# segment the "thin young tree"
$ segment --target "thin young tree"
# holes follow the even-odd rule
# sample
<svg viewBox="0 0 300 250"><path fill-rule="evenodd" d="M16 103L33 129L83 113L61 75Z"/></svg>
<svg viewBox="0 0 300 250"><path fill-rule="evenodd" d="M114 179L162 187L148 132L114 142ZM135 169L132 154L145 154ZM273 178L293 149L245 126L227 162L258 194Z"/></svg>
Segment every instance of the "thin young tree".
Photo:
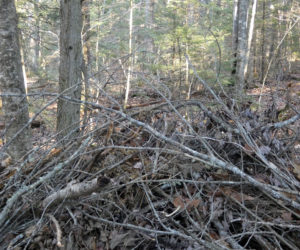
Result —
<svg viewBox="0 0 300 250"><path fill-rule="evenodd" d="M124 104L124 108L125 110L128 102L128 101L131 84L132 71L133 63L132 49L133 35L132 37L133 31L133 0L130 0L130 8L129 27L129 57L130 55L129 64L127 78L125 95Z"/></svg>
<svg viewBox="0 0 300 250"><path fill-rule="evenodd" d="M4 111L5 125L5 137L7 153L9 154L13 161L17 161L27 153L32 148L30 128L28 126L29 119L28 102L25 93L24 79L23 77L21 59L17 23L17 16L14 0L0 0L0 86L2 94L2 106Z"/></svg>

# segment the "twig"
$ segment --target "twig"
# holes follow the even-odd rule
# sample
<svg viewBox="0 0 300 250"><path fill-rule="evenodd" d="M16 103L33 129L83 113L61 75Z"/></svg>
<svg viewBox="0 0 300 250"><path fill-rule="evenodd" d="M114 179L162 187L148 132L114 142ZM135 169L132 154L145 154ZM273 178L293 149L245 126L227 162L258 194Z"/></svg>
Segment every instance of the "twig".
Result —
<svg viewBox="0 0 300 250"><path fill-rule="evenodd" d="M56 233L57 247L61 248L63 247L62 240L62 232L60 226L58 222L54 216L50 214L48 214L48 216L54 224L56 229Z"/></svg>

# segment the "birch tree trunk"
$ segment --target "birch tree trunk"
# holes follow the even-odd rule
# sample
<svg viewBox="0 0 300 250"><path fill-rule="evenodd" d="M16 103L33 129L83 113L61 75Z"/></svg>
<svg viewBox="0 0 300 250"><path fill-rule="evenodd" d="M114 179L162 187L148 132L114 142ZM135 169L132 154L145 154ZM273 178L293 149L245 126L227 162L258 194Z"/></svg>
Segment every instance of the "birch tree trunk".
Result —
<svg viewBox="0 0 300 250"><path fill-rule="evenodd" d="M261 37L261 64L260 77L260 81L262 85L264 77L265 69L265 3L266 5L265 0L263 0L262 5L262 20Z"/></svg>
<svg viewBox="0 0 300 250"><path fill-rule="evenodd" d="M128 102L128 100L131 83L132 70L133 62L132 48L132 44L133 36L132 38L133 28L133 0L130 0L130 9L129 26L129 56L130 56L129 60L129 64L127 77L126 88L124 104L124 108L125 110Z"/></svg>
<svg viewBox="0 0 300 250"><path fill-rule="evenodd" d="M251 46L253 38L253 34L255 21L256 11L257 4L257 0L253 0L252 10L250 23L249 27L248 38L247 47L245 63L244 74L245 77L248 73L249 59L251 50Z"/></svg>
<svg viewBox="0 0 300 250"><path fill-rule="evenodd" d="M81 7L82 1L78 0L71 1L69 0L60 0L60 7L61 22L60 29L60 55L59 78L59 92L74 99L81 99L82 79L82 46L81 41L82 19ZM66 138L64 139L69 139L78 135L80 122L80 105L59 98L57 112L57 130L59 139Z"/></svg>
<svg viewBox="0 0 300 250"><path fill-rule="evenodd" d="M5 126L5 139L7 148L7 152L11 157L13 161L17 161L29 151L32 148L30 128L25 127L29 120L28 103L25 94L24 80L22 70L17 24L17 16L14 1L10 0L0 0L0 85L2 93L22 95L24 96L2 96L2 104L4 112Z"/></svg>

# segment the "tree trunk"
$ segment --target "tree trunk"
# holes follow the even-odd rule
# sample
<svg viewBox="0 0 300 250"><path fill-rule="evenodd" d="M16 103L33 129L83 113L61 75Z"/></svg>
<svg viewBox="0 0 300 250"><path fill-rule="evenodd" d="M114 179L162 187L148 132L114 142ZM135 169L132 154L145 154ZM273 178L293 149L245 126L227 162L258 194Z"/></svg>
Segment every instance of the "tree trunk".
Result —
<svg viewBox="0 0 300 250"><path fill-rule="evenodd" d="M32 148L30 128L26 126L29 120L28 103L25 94L24 80L22 70L18 33L17 24L17 16L14 1L8 0L0 0L0 85L2 93L7 93L20 95L22 96L3 96L2 99L3 111L4 109L5 127L6 131L5 136L7 152L11 157L13 161L17 161L29 151Z"/></svg>
<svg viewBox="0 0 300 250"><path fill-rule="evenodd" d="M247 18L249 3L248 5L248 0L240 0L238 11L239 13L238 20L238 47L237 52L238 50L237 59L237 72L236 76L237 88L238 88L237 93L240 97L242 93L243 93L245 85L245 73L247 48Z"/></svg>
<svg viewBox="0 0 300 250"><path fill-rule="evenodd" d="M124 108L125 110L128 102L128 100L131 83L132 70L133 62L132 48L132 44L133 36L132 38L133 28L133 0L130 0L130 9L129 26L129 56L130 56L129 60L129 64L127 77L126 88L124 104Z"/></svg>
<svg viewBox="0 0 300 250"><path fill-rule="evenodd" d="M257 30L254 31L253 40L253 48L252 65L252 71L250 75L252 78L252 80L256 80L258 79L257 66L257 38L256 40L257 36Z"/></svg>
<svg viewBox="0 0 300 250"><path fill-rule="evenodd" d="M233 23L232 40L232 44L233 58L232 75L233 76L235 76L236 72L237 60L238 39L238 6L239 2L238 0L234 0L233 13Z"/></svg>
<svg viewBox="0 0 300 250"><path fill-rule="evenodd" d="M72 1L68 0L60 0L60 7L61 22L60 29L60 55L59 78L59 93L74 99L81 100L82 78L82 54L81 35L82 25L81 0L76 0ZM57 112L57 130L59 139L69 139L78 135L80 122L80 104L73 103L59 98Z"/></svg>
<svg viewBox="0 0 300 250"><path fill-rule="evenodd" d="M265 70L265 0L263 0L262 15L262 21L261 38L262 36L261 43L261 67L260 78L260 82L263 83L264 76Z"/></svg>
<svg viewBox="0 0 300 250"><path fill-rule="evenodd" d="M83 15L84 19L83 23L83 59L84 57L82 68L83 66L84 84L84 97L86 101L90 101L90 84L91 70L92 60L90 39L91 35L90 14L90 2L88 1L84 1L83 4ZM83 124L87 124L88 114L88 107L86 104L84 107L84 113Z"/></svg>
<svg viewBox="0 0 300 250"><path fill-rule="evenodd" d="M40 63L41 52L40 48L41 46L40 29L40 25L39 8L39 4L40 0L35 0L34 5L35 24L34 31L34 50L33 65L34 71L37 73L39 73Z"/></svg>
<svg viewBox="0 0 300 250"><path fill-rule="evenodd" d="M144 62L150 63L150 58L153 57L154 49L154 43L153 39L150 34L149 34L152 28L154 20L153 16L154 2L153 0L145 0L145 26L146 30L145 41L145 48L146 48L144 60L146 61Z"/></svg>
<svg viewBox="0 0 300 250"><path fill-rule="evenodd" d="M252 10L250 23L249 28L248 36L247 47L246 57L245 62L244 75L246 76L248 73L249 57L250 57L251 47L253 36L254 27L255 19L256 14L257 0L253 0Z"/></svg>

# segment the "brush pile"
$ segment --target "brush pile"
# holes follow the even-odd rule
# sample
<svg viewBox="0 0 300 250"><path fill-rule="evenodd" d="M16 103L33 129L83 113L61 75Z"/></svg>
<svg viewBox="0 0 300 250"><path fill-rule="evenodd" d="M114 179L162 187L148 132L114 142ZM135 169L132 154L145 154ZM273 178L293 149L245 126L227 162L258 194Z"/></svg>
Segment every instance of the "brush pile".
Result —
<svg viewBox="0 0 300 250"><path fill-rule="evenodd" d="M250 105L239 107L232 102L225 104L212 90L207 88L214 99L209 105L197 100L172 101L159 91L150 105L132 105L124 112L111 98L102 103L85 102L92 114L82 129L82 136L62 146L53 142L51 138L39 145L27 160L17 165L2 166L1 173L0 249L191 249L300 249L300 174L299 113L295 112L285 121L275 121L264 112L256 113L251 110Z"/></svg>

